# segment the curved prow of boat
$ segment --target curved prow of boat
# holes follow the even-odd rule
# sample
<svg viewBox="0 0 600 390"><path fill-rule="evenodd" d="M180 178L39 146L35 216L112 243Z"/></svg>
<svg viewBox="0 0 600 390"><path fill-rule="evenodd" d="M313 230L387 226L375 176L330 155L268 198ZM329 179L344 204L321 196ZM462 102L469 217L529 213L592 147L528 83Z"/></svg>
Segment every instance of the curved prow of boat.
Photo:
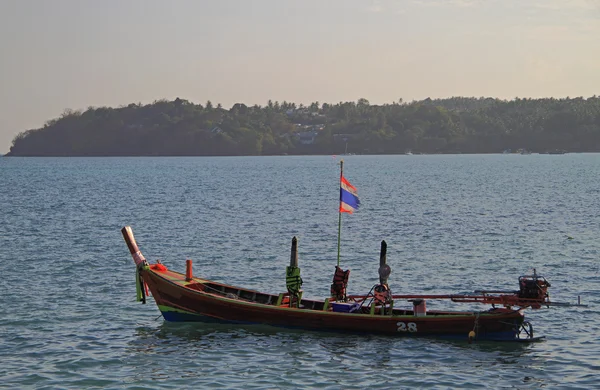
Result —
<svg viewBox="0 0 600 390"><path fill-rule="evenodd" d="M130 252L135 263L138 267L146 262L145 258L139 249L130 226L126 226L121 229L122 234Z"/></svg>

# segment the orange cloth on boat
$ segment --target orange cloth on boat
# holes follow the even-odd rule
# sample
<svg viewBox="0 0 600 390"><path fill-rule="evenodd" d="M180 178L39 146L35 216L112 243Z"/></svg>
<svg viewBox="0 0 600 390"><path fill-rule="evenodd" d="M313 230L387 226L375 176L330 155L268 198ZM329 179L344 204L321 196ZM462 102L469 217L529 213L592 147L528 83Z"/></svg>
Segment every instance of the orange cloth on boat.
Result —
<svg viewBox="0 0 600 390"><path fill-rule="evenodd" d="M167 267L162 264L158 263L150 266L151 269L157 271L167 271Z"/></svg>

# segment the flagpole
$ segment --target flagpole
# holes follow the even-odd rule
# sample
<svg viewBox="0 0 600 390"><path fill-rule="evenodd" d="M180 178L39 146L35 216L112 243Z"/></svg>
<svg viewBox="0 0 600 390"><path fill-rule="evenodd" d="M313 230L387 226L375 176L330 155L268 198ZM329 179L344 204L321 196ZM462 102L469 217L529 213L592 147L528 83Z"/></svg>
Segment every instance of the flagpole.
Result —
<svg viewBox="0 0 600 390"><path fill-rule="evenodd" d="M341 232L341 222L342 218L341 205L342 200L341 197L341 191L340 193L340 199L338 211L339 216L338 223L338 235L337 256L337 265L339 268L340 264L340 254ZM341 186L343 175L343 160L340 160L340 192L341 190Z"/></svg>

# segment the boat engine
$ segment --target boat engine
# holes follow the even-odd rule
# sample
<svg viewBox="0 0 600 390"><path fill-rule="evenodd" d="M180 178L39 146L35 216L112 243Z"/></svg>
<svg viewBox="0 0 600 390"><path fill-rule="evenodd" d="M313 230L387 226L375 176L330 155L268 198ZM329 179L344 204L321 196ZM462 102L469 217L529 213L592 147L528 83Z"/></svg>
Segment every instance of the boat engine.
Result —
<svg viewBox="0 0 600 390"><path fill-rule="evenodd" d="M533 275L524 275L519 277L519 286L518 297L522 299L526 299L537 300L541 303L545 301L549 298L548 289L551 285L543 276L537 274L534 268ZM538 308L542 305L532 305L532 308Z"/></svg>

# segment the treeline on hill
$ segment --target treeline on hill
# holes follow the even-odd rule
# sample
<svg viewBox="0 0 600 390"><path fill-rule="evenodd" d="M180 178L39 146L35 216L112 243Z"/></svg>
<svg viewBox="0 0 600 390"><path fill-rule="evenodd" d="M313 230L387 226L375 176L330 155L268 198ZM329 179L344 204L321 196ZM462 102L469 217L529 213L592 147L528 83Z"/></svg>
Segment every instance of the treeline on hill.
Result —
<svg viewBox="0 0 600 390"><path fill-rule="evenodd" d="M235 104L228 110L209 101L203 106L178 98L173 101L160 100L148 105L134 104L118 108L92 107L83 112L67 110L58 118L48 121L43 128L25 131L16 136L8 156L198 156L231 155L328 154L354 153L361 154L395 154L410 151L420 153L497 153L507 149L524 149L535 152L544 152L557 149L575 152L600 152L600 97L589 98L543 99L516 99L509 101L490 98L453 98L378 105L371 105L366 99L332 104L314 102L308 106L268 101L266 106Z"/></svg>

